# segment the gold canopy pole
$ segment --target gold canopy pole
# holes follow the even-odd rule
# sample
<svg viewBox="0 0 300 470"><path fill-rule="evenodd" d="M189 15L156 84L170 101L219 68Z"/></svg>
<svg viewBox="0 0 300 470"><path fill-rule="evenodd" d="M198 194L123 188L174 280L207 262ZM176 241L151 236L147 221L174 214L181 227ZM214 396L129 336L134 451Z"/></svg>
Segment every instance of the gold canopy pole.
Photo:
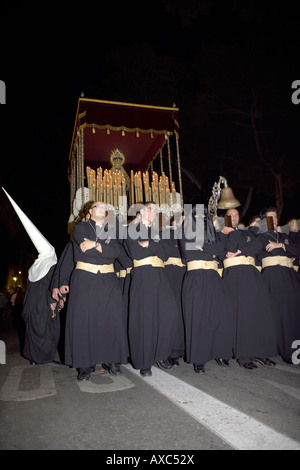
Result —
<svg viewBox="0 0 300 470"><path fill-rule="evenodd" d="M72 154L72 158L70 168L71 173L70 176L70 213L72 213L73 209L73 202L75 195L75 179L76 175L75 170L76 163L75 162L75 155L73 150Z"/></svg>
<svg viewBox="0 0 300 470"><path fill-rule="evenodd" d="M177 134L176 135L176 145L177 157L178 171L179 187L180 189L181 205L183 209L183 196L182 185L181 168L180 160L179 147L179 138Z"/></svg>
<svg viewBox="0 0 300 470"><path fill-rule="evenodd" d="M163 162L162 153L162 149L160 149L160 160L161 174L162 174L164 170L163 169Z"/></svg>
<svg viewBox="0 0 300 470"><path fill-rule="evenodd" d="M75 195L78 188L79 180L79 172L80 158L79 143L77 143L76 146L76 172L75 189Z"/></svg>
<svg viewBox="0 0 300 470"><path fill-rule="evenodd" d="M81 133L80 138L81 136L81 143L80 141L81 147L81 157L80 176L80 185L82 189L81 193L81 197L82 203L81 207L83 207L84 203L84 133L83 135L84 130L82 129L81 128Z"/></svg>
<svg viewBox="0 0 300 470"><path fill-rule="evenodd" d="M79 141L77 151L77 179L76 192L80 187L81 189L82 202L83 204L84 186L84 165L83 144L83 129L79 129ZM84 205L82 204L81 208Z"/></svg>
<svg viewBox="0 0 300 470"><path fill-rule="evenodd" d="M172 173L171 162L171 158L170 141L168 136L167 140L168 154L169 171L169 174L170 184L172 184Z"/></svg>

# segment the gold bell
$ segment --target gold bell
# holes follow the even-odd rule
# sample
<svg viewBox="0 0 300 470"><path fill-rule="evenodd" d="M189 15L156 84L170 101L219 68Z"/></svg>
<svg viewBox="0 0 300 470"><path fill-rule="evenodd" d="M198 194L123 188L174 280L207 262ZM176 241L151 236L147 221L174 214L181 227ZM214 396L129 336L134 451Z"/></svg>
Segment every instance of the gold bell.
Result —
<svg viewBox="0 0 300 470"><path fill-rule="evenodd" d="M220 209L228 209L235 208L241 205L240 203L235 197L231 188L230 187L226 187L221 190L220 200L217 206Z"/></svg>

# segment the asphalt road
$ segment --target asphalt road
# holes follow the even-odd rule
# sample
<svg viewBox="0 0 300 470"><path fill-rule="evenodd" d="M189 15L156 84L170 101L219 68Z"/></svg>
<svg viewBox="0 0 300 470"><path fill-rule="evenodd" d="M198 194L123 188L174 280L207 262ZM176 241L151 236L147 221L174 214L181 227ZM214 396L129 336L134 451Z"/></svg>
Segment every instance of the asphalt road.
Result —
<svg viewBox="0 0 300 470"><path fill-rule="evenodd" d="M105 464L128 464L134 467L150 464L196 464L197 451L206 450L300 450L300 365L290 365L283 363L280 357L273 358L277 364L274 368L260 365L254 370L244 370L232 359L230 368L222 368L214 361L207 363L205 374L196 374L192 366L181 360L180 365L166 372L153 366L153 377L142 378L130 365L122 366L122 376L112 377L98 365L89 382L77 383L76 370L64 365L49 365L33 366L20 355L18 337L14 327L0 332L2 355L0 367L0 450L105 450ZM5 362L2 357L5 345ZM132 460L124 461L125 457Z"/></svg>

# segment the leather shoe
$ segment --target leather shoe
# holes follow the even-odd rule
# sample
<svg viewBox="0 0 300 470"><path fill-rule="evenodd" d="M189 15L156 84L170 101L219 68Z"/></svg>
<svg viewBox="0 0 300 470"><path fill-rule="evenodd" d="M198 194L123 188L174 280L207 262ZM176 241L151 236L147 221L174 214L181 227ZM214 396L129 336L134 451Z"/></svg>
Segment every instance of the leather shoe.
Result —
<svg viewBox="0 0 300 470"><path fill-rule="evenodd" d="M230 367L229 361L226 359L216 359L217 364L222 367Z"/></svg>
<svg viewBox="0 0 300 470"><path fill-rule="evenodd" d="M168 370L172 368L172 364L167 360L161 360L156 362L157 366L162 369L166 369Z"/></svg>
<svg viewBox="0 0 300 470"><path fill-rule="evenodd" d="M141 369L140 371L140 375L144 377L151 376L152 376L152 373L151 368L147 368L149 369Z"/></svg>
<svg viewBox="0 0 300 470"><path fill-rule="evenodd" d="M79 368L77 369L78 373L77 378L78 381L82 381L89 380L90 378L91 372L91 368L87 367L85 368Z"/></svg>
<svg viewBox="0 0 300 470"><path fill-rule="evenodd" d="M257 362L263 365L271 366L275 366L276 364L275 362L268 358L261 358L255 357L253 358L252 358L254 362Z"/></svg>
<svg viewBox="0 0 300 470"><path fill-rule="evenodd" d="M54 366L59 366L62 364L60 362L53 360L55 361L52 361L48 362L49 365Z"/></svg>
<svg viewBox="0 0 300 470"><path fill-rule="evenodd" d="M240 364L240 366L246 369L251 370L255 369L258 367L252 362L248 362L250 363Z"/></svg>
<svg viewBox="0 0 300 470"><path fill-rule="evenodd" d="M285 363L293 365L294 364L291 358L283 357L282 358L282 359Z"/></svg>
<svg viewBox="0 0 300 470"><path fill-rule="evenodd" d="M117 363L102 363L102 365L103 369L107 370L111 375L121 375L122 373L122 371L119 364Z"/></svg>
<svg viewBox="0 0 300 470"><path fill-rule="evenodd" d="M168 358L168 362L173 366L177 366L181 365L179 363L179 358L170 358L172 357Z"/></svg>
<svg viewBox="0 0 300 470"><path fill-rule="evenodd" d="M204 373L205 371L205 366L202 364L196 364L192 365L194 366L194 371L197 373Z"/></svg>

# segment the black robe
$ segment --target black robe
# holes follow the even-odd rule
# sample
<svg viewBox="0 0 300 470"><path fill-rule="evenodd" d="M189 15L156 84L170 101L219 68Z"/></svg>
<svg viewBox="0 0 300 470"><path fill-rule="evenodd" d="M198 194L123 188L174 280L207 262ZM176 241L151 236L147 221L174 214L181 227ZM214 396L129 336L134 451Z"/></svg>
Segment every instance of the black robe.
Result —
<svg viewBox="0 0 300 470"><path fill-rule="evenodd" d="M137 369L149 369L157 360L166 360L174 350L178 350L181 346L181 340L178 336L178 324L181 320L174 295L164 268L147 265L132 269L129 296L129 311L128 326L130 355L133 366ZM161 234L156 234L160 237L155 242L151 237L151 229L148 228L146 236L139 237L139 240L149 239L149 248L144 248L140 246L137 239L130 238L129 233L124 245L129 256L134 260L140 260L150 256L156 256L164 261L167 257L164 248L165 240L161 239ZM138 232L141 222L135 227Z"/></svg>
<svg viewBox="0 0 300 470"><path fill-rule="evenodd" d="M55 360L55 356L60 336L60 320L57 308L54 315L49 305L55 301L52 298L49 288L51 280L55 268L54 264L43 278L35 282L28 281L27 289L24 300L23 307L22 316L26 324L25 342L23 352L23 356L32 362L39 364L50 362Z"/></svg>
<svg viewBox="0 0 300 470"><path fill-rule="evenodd" d="M276 345L276 340L274 319L272 314L269 294L264 283L260 272L255 266L249 265L239 265L225 268L223 272L223 279L230 295L231 302L234 318L234 356L242 363L245 358L247 363L251 357L260 357L262 358L276 356L278 352ZM226 237L225 251L235 252L241 249L241 254L236 257L243 256L250 256L255 258L261 247L260 241L252 230L235 230Z"/></svg>
<svg viewBox="0 0 300 470"><path fill-rule="evenodd" d="M292 343L300 338L300 277L293 267L288 267L277 265L266 267L262 270L262 276L267 286L270 296L273 316L275 323L279 353L284 359L290 359L294 351L292 347ZM267 232L259 235L262 244L262 248L259 254L259 259L275 256L282 256L292 258L296 253L289 248L289 236L285 234L276 232ZM287 247L286 252L283 248L273 249L270 253L264 249L268 245L269 241L285 243Z"/></svg>
<svg viewBox="0 0 300 470"><path fill-rule="evenodd" d="M118 277L115 272L103 274L99 272L95 274L81 269L74 269L71 276L67 313L65 343L65 363L77 368L89 367L99 363L127 363L128 352L123 315L122 293ZM113 264L120 253L121 247L119 240L115 238L115 229L103 232L103 238L100 242L102 246L102 254L95 247L83 253L79 247L84 238L96 241L95 228L95 222L91 220L87 222L82 222L74 226L72 240L74 251L74 262L79 261L96 265L106 265Z"/></svg>
<svg viewBox="0 0 300 470"><path fill-rule="evenodd" d="M71 273L74 268L74 260L73 247L72 242L68 242L59 258L54 271L53 274L50 285L51 292L55 288L59 288L63 285L69 285Z"/></svg>
<svg viewBox="0 0 300 470"><path fill-rule="evenodd" d="M176 357L180 356L183 357L185 352L185 341L184 326L182 310L182 289L183 281L186 270L185 260L182 257L177 237L179 233L179 229L171 228L161 235L166 237L164 244L164 248L166 255L166 261L170 258L176 258L181 261L184 266L179 266L175 264L165 264L165 271L176 300L178 309L180 313L180 320L178 323L178 337L181 338L179 349L173 351L172 356Z"/></svg>
<svg viewBox="0 0 300 470"><path fill-rule="evenodd" d="M59 259L54 271L51 282L50 287L51 293L54 287L60 289L61 286L70 286L70 278L75 266L74 261L73 243L70 241L65 247ZM64 306L60 312L60 332L61 330L60 338L58 346L58 351L61 363L65 363L65 336L66 314L67 310L68 294L63 294L62 297L64 302Z"/></svg>
<svg viewBox="0 0 300 470"><path fill-rule="evenodd" d="M286 251L287 255L293 259L293 264L295 267L295 269L298 274L299 277L300 275L300 230L296 232L289 232L288 240L289 242L286 246Z"/></svg>
<svg viewBox="0 0 300 470"><path fill-rule="evenodd" d="M127 254L122 243L121 251L115 263L116 271L119 272L119 281L122 292L123 303L122 301L123 315L124 327L126 332L127 346L129 352L128 333L128 319L129 293L131 278L131 274L130 270L132 267L132 260Z"/></svg>
<svg viewBox="0 0 300 470"><path fill-rule="evenodd" d="M187 270L183 281L182 296L182 304L185 327L186 357L187 362L197 364L204 364L210 360L219 358L228 359L232 358L233 338L233 322L229 299L222 279L218 271L211 269L198 269L194 270ZM187 262L196 260L211 261L218 261L217 256L224 251L222 242L208 243L204 243L202 251L194 246L194 249L187 249L193 242L193 240L187 240L183 234L180 244L181 250Z"/></svg>

